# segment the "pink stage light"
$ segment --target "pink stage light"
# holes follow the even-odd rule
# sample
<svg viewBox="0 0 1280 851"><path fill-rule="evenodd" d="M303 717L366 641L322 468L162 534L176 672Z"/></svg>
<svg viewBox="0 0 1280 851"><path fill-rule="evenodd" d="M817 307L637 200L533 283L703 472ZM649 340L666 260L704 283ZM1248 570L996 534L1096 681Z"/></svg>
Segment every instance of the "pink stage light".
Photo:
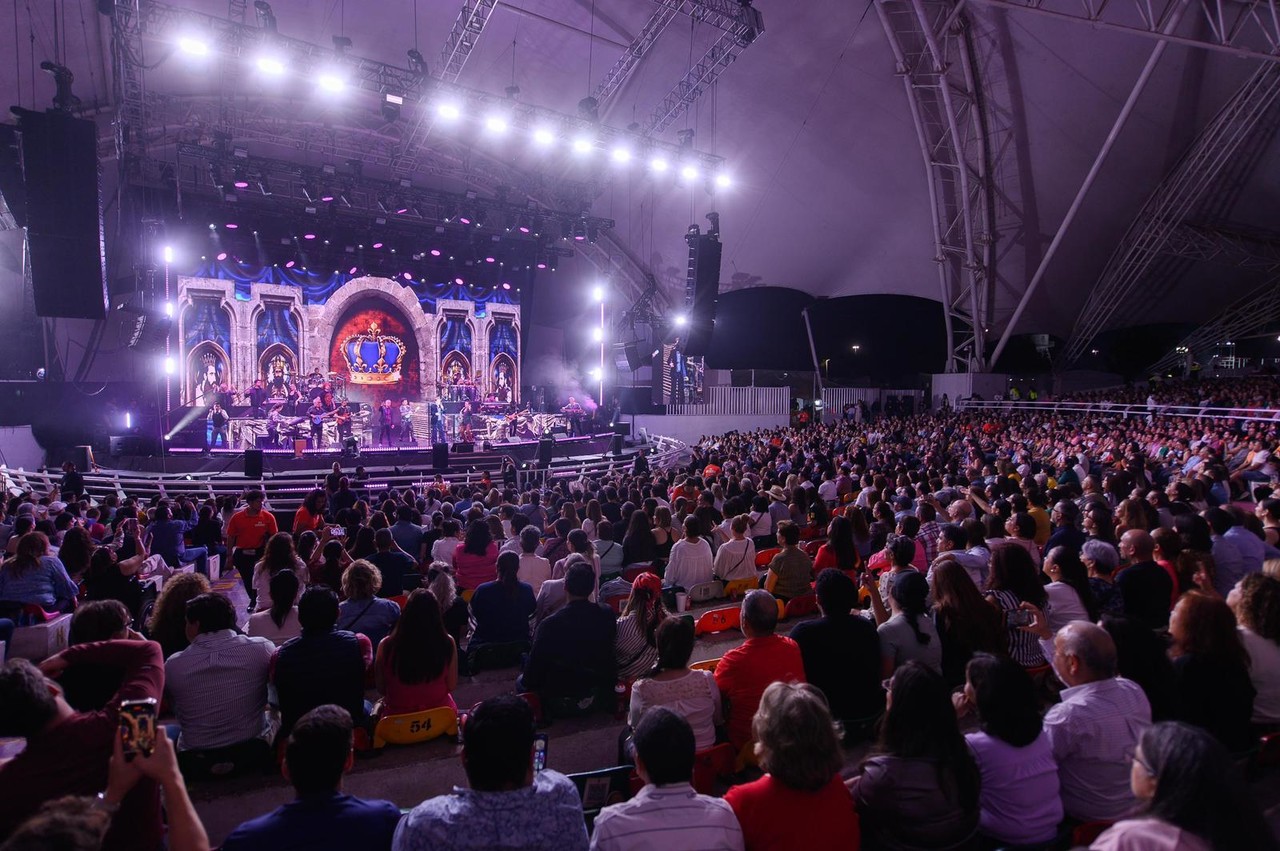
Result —
<svg viewBox="0 0 1280 851"><path fill-rule="evenodd" d="M495 258L491 256L487 256L484 261L488 263L493 263L495 262Z"/></svg>
<svg viewBox="0 0 1280 851"><path fill-rule="evenodd" d="M313 233L306 233L303 238L306 240L312 240L316 239L316 235Z"/></svg>
<svg viewBox="0 0 1280 851"><path fill-rule="evenodd" d="M216 257L217 261L222 261L226 260L227 256L227 252L220 252Z"/></svg>
<svg viewBox="0 0 1280 851"><path fill-rule="evenodd" d="M225 228L233 230L238 229L238 224L234 223L226 223Z"/></svg>
<svg viewBox="0 0 1280 851"><path fill-rule="evenodd" d="M442 252L438 249L431 249L430 254L434 257L440 257Z"/></svg>
<svg viewBox="0 0 1280 851"><path fill-rule="evenodd" d="M522 224L518 229L520 233L525 234L530 233L530 228Z"/></svg>
<svg viewBox="0 0 1280 851"><path fill-rule="evenodd" d="M402 275L403 279L407 281L412 281L412 274L406 271Z"/></svg>
<svg viewBox="0 0 1280 851"><path fill-rule="evenodd" d="M468 225L472 224L472 220L467 217L463 216L458 219L463 225Z"/></svg>
<svg viewBox="0 0 1280 851"><path fill-rule="evenodd" d="M458 277L456 278L455 279L455 284L459 285L463 285L464 281L462 277Z"/></svg>
<svg viewBox="0 0 1280 851"><path fill-rule="evenodd" d="M247 181L241 180L236 180L233 184L235 188L239 189L243 189L248 188L249 184Z"/></svg>
<svg viewBox="0 0 1280 851"><path fill-rule="evenodd" d="M358 269L359 268L354 266L352 267L351 267L348 273L350 275L355 275Z"/></svg>
<svg viewBox="0 0 1280 851"><path fill-rule="evenodd" d="M396 210L396 213L402 215L408 213L408 207L401 207Z"/></svg>
<svg viewBox="0 0 1280 851"><path fill-rule="evenodd" d="M503 290L509 290L511 289L511 285L507 282L503 282L501 286Z"/></svg>
<svg viewBox="0 0 1280 851"><path fill-rule="evenodd" d="M295 261L291 260L287 262L286 261L285 268L290 269L294 267L295 265Z"/></svg>
<svg viewBox="0 0 1280 851"><path fill-rule="evenodd" d="M384 246L382 242L375 242L372 246L373 249L380 249Z"/></svg>
<svg viewBox="0 0 1280 851"><path fill-rule="evenodd" d="M540 262L536 264L536 268L540 270L543 270L547 268L547 264Z"/></svg>
<svg viewBox="0 0 1280 851"><path fill-rule="evenodd" d="M331 194L325 193L327 194L322 195L320 200L325 203L332 202L335 197Z"/></svg>

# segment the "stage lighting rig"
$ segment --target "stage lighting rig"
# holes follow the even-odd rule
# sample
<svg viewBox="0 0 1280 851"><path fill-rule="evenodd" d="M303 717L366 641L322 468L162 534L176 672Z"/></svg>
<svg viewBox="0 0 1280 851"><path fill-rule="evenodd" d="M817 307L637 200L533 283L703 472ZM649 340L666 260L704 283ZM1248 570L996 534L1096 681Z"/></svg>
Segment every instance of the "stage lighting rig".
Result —
<svg viewBox="0 0 1280 851"><path fill-rule="evenodd" d="M255 0L254 5L258 25L263 29L272 32L277 32L277 22L271 6L266 0Z"/></svg>
<svg viewBox="0 0 1280 851"><path fill-rule="evenodd" d="M63 65L46 60L40 63L40 68L54 77L56 90L53 102L56 109L63 112L70 112L79 107L81 101L72 91L74 76L70 69Z"/></svg>

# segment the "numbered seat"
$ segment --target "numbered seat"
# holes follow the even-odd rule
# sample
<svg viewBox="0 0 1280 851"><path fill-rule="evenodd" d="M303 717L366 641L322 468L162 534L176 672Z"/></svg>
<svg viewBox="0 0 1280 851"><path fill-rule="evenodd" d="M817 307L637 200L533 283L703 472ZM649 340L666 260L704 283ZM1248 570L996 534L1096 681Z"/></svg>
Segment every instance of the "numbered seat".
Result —
<svg viewBox="0 0 1280 851"><path fill-rule="evenodd" d="M695 584L688 589L688 601L691 605L725 597L723 583L717 580L713 581Z"/></svg>
<svg viewBox="0 0 1280 851"><path fill-rule="evenodd" d="M722 657L720 657L693 663L687 667L691 670L702 670L714 673Z"/></svg>
<svg viewBox="0 0 1280 851"><path fill-rule="evenodd" d="M389 744L414 744L428 741L443 735L457 736L458 728L458 717L455 709L445 706L408 714L384 716L379 719L374 731L373 748L380 749Z"/></svg>
<svg viewBox="0 0 1280 851"><path fill-rule="evenodd" d="M736 606L729 606L708 611L699 617L695 625L695 635L698 636L723 632L740 628L741 621L740 608Z"/></svg>
<svg viewBox="0 0 1280 851"><path fill-rule="evenodd" d="M724 584L724 596L732 599L743 596L749 591L759 587L759 580L753 577L732 580Z"/></svg>
<svg viewBox="0 0 1280 851"><path fill-rule="evenodd" d="M756 552L756 568L766 568L775 556L780 552L780 548L775 547Z"/></svg>

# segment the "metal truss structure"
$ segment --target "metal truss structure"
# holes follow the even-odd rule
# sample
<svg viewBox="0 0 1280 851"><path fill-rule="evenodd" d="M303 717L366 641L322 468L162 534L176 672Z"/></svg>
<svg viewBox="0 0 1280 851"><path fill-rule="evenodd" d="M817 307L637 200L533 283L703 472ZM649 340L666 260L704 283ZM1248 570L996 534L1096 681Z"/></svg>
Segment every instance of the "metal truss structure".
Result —
<svg viewBox="0 0 1280 851"><path fill-rule="evenodd" d="M891 47L913 117L926 170L933 217L935 253L944 312L948 355L946 371L984 371L986 336L994 311L993 287L998 233L991 167L992 156L981 94L973 62L974 52L968 22L951 0L877 0L876 9Z"/></svg>
<svg viewBox="0 0 1280 851"><path fill-rule="evenodd" d="M973 0L989 6L1037 14L1060 20L1083 24L1095 29L1116 31L1156 40L1228 53L1239 56L1276 62L1280 60L1280 3L1275 0ZM1173 32L1165 32L1167 22L1179 14L1178 8L1190 2L1191 7Z"/></svg>
<svg viewBox="0 0 1280 851"><path fill-rule="evenodd" d="M1280 319L1280 275L1272 275L1256 288L1234 302L1210 322L1198 328L1180 342L1179 346L1151 365L1148 371L1157 372L1167 370L1182 362L1188 354L1194 355L1231 340L1251 336L1274 328L1274 323Z"/></svg>
<svg viewBox="0 0 1280 851"><path fill-rule="evenodd" d="M1151 195L1112 254L1089 297L1063 349L1062 362L1069 365L1083 355L1097 336L1140 288L1147 298L1159 294L1151 287L1168 286L1177 278L1178 262L1188 262L1180 256L1172 262L1167 252L1170 242L1190 218L1225 187L1229 189L1234 182L1222 180L1224 173L1251 160L1243 154L1259 137L1259 129L1270 120L1280 93L1280 63L1260 63L1256 70L1197 137L1183 157Z"/></svg>

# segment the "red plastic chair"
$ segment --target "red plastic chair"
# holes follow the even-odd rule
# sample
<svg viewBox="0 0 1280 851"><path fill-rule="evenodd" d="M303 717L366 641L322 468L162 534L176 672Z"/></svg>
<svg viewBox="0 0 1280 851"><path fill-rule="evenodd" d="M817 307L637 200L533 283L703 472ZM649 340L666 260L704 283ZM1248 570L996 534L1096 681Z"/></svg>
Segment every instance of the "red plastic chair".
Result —
<svg viewBox="0 0 1280 851"><path fill-rule="evenodd" d="M811 615L817 612L817 601L815 593L806 593L787 602L784 611L784 619L789 619Z"/></svg>
<svg viewBox="0 0 1280 851"><path fill-rule="evenodd" d="M812 558L817 556L819 549L827 542L825 540L815 540L807 542L803 547L804 552Z"/></svg>
<svg viewBox="0 0 1280 851"><path fill-rule="evenodd" d="M692 784L698 793L712 795L717 779L733 774L737 755L731 744L726 742L696 753L693 771Z"/></svg>
<svg viewBox="0 0 1280 851"><path fill-rule="evenodd" d="M642 574L646 572L652 572L649 565L634 566L624 569L621 574L621 578L625 581L632 583Z"/></svg>
<svg viewBox="0 0 1280 851"><path fill-rule="evenodd" d="M1072 847L1086 847L1090 845L1106 830L1113 825L1114 821L1101 820L1082 823L1072 830Z"/></svg>
<svg viewBox="0 0 1280 851"><path fill-rule="evenodd" d="M758 552L756 558L756 568L766 568L775 556L780 552L780 548L775 547Z"/></svg>
<svg viewBox="0 0 1280 851"><path fill-rule="evenodd" d="M544 716L543 710L539 696L533 692L522 692L517 695L530 705L534 715L535 725L540 726L543 724Z"/></svg>
<svg viewBox="0 0 1280 851"><path fill-rule="evenodd" d="M736 606L731 606L711 610L700 616L695 625L695 635L699 636L707 634L713 634L740 628L740 608Z"/></svg>

